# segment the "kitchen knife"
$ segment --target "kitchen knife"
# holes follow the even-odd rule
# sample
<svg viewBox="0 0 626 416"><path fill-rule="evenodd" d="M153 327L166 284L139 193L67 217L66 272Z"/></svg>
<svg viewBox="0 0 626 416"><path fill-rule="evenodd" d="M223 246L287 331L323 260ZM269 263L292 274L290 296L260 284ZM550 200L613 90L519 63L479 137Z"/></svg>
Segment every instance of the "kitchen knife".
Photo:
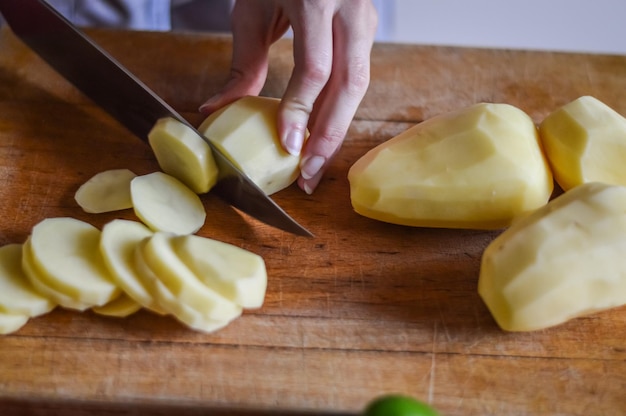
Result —
<svg viewBox="0 0 626 416"><path fill-rule="evenodd" d="M53 68L138 137L147 142L147 135L159 118L172 117L189 126L210 145L219 170L219 179L212 191L232 206L269 225L301 236L313 236L310 232L295 221L233 164L208 140L170 106L135 76L43 0L0 0L0 12L14 33Z"/></svg>

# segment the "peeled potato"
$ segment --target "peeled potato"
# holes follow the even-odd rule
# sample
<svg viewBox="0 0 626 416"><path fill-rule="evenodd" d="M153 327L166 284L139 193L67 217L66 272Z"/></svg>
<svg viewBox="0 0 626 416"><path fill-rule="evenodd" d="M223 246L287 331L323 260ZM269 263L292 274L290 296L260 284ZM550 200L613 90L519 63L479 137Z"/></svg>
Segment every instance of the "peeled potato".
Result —
<svg viewBox="0 0 626 416"><path fill-rule="evenodd" d="M209 317L183 302L164 284L153 270L145 259L143 253L145 245L149 239L146 239L140 243L138 248L135 252L135 262L137 271L158 301L161 307L178 320L189 327L196 330L210 333L222 328L229 324L231 319L225 320L217 320Z"/></svg>
<svg viewBox="0 0 626 416"><path fill-rule="evenodd" d="M34 317L47 313L57 305L47 297L38 292L30 283L23 270L22 265L22 244L8 244L0 248L0 313L5 314L12 314L25 315L29 317Z"/></svg>
<svg viewBox="0 0 626 416"><path fill-rule="evenodd" d="M211 239L193 235L171 237L171 244L176 254L182 261L197 277L203 284L211 288L229 300L245 308L257 308L263 305L267 284L267 275L264 261L259 255L233 245Z"/></svg>
<svg viewBox="0 0 626 416"><path fill-rule="evenodd" d="M103 227L99 245L100 250L106 265L109 269L113 281L132 299L140 305L148 309L161 314L165 313L155 300L135 269L134 252L139 243L145 238L150 236L154 233L140 222L120 219L116 219L108 223Z"/></svg>
<svg viewBox="0 0 626 416"><path fill-rule="evenodd" d="M158 232L144 242L141 246L143 260L154 273L158 279L180 302L197 311L211 320L220 321L229 321L241 315L242 307L222 296L199 280L197 276L181 261L172 248L171 239L174 235L169 233Z"/></svg>
<svg viewBox="0 0 626 416"><path fill-rule="evenodd" d="M132 207L132 203L130 193L130 182L137 175L128 169L115 169L101 172L95 175L82 185L79 188L75 194L75 199L78 204L85 212L92 213L100 213L127 209Z"/></svg>
<svg viewBox="0 0 626 416"><path fill-rule="evenodd" d="M85 222L69 217L45 219L34 226L30 238L30 250L33 262L46 280L49 286L68 297L86 305L99 306L106 304L119 295L121 291L113 282L99 250L100 230Z"/></svg>
<svg viewBox="0 0 626 416"><path fill-rule="evenodd" d="M601 182L619 185L626 185L626 119L604 103L591 96L583 96L563 106L546 117L539 127L541 138L556 181L565 191L586 182Z"/></svg>
<svg viewBox="0 0 626 416"><path fill-rule="evenodd" d="M178 179L195 192L200 194L208 192L217 181L218 169L213 158L210 146L195 132L188 126L173 118L169 117L158 120L148 135L150 145L162 170L166 173Z"/></svg>
<svg viewBox="0 0 626 416"><path fill-rule="evenodd" d="M0 312L0 334L8 334L16 331L23 327L27 323L29 319L29 315L17 314L12 314Z"/></svg>
<svg viewBox="0 0 626 416"><path fill-rule="evenodd" d="M135 214L149 227L155 231L165 231L180 234L191 234L197 232L205 222L206 213L203 204L197 195L181 182L173 177L162 172L155 172L150 174L139 176L133 179L131 183L131 195Z"/></svg>
<svg viewBox="0 0 626 416"><path fill-rule="evenodd" d="M508 331L526 331L542 329L560 324L575 317L626 304L626 264L623 260L626 247L626 187L597 183L588 183L569 190L532 214L516 222L493 241L486 249L483 256L477 290L501 328Z"/></svg>
<svg viewBox="0 0 626 416"><path fill-rule="evenodd" d="M482 229L496 229L510 225L514 218L532 211L546 204L553 190L552 176L541 150L536 127L528 115L518 108L505 104L487 104L483 103L432 118L417 125L371 150L359 159L349 170L350 194L352 205L357 213L376 220L410 226Z"/></svg>
<svg viewBox="0 0 626 416"><path fill-rule="evenodd" d="M279 191L291 185L299 176L299 169L300 157L289 154L283 149L279 139L276 125L277 111L281 100L267 97L247 96L232 103L212 114L202 123L198 130L226 155L233 164L239 168L260 188L269 195Z"/></svg>
<svg viewBox="0 0 626 416"><path fill-rule="evenodd" d="M106 316L115 317L126 317L131 315L141 309L141 305L125 294L122 294L115 299L108 303L102 306L94 307L92 309L95 313Z"/></svg>

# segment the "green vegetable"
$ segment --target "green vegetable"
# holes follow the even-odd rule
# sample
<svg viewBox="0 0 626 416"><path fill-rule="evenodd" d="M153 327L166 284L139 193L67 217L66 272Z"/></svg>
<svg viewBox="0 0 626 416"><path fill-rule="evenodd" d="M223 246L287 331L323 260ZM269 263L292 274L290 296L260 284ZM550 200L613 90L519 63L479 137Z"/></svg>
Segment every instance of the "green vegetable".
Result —
<svg viewBox="0 0 626 416"><path fill-rule="evenodd" d="M439 416L438 412L427 404L407 396L399 395L386 395L378 398L369 403L364 413L364 416Z"/></svg>

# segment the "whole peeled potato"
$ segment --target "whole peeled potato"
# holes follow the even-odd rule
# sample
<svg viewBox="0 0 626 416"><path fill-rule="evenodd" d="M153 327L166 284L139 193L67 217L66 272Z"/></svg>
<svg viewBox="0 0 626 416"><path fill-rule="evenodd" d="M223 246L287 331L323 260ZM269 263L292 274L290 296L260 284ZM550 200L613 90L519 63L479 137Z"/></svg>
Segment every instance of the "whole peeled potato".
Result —
<svg viewBox="0 0 626 416"><path fill-rule="evenodd" d="M409 226L484 229L495 229L510 225L514 218L532 211L546 204L553 190L552 176L540 147L536 126L526 113L512 105L480 103L460 110L440 115L416 125L397 136L375 147L355 162L348 172L351 201L356 212L364 216L381 221Z"/></svg>
<svg viewBox="0 0 626 416"><path fill-rule="evenodd" d="M548 115L539 126L540 136L556 181L565 191L586 182L599 182L626 185L626 118L596 98L589 96L583 96L565 105Z"/></svg>

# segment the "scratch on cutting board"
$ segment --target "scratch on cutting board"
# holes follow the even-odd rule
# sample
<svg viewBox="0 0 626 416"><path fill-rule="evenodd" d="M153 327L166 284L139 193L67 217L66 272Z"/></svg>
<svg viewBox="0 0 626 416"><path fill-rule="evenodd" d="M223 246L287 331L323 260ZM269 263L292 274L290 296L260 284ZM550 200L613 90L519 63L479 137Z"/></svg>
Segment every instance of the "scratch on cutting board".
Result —
<svg viewBox="0 0 626 416"><path fill-rule="evenodd" d="M326 313L329 315L331 315L333 310L332 305L331 297L329 293L326 293L325 296L326 300L325 305L326 303Z"/></svg>
<svg viewBox="0 0 626 416"><path fill-rule="evenodd" d="M360 259L359 262L357 266L358 272L354 277L351 276L350 284L352 289L354 285L355 280L359 282L359 286L361 290L365 290L365 274L363 268L363 263Z"/></svg>
<svg viewBox="0 0 626 416"><path fill-rule="evenodd" d="M49 183L42 187L40 182L35 180L29 180L29 196L35 197L39 199L35 205L41 207L42 207L48 204L52 190L52 184ZM37 167L41 166L45 166L45 159L43 162L41 161L47 157L39 153L36 153L33 162L33 166ZM37 169L27 173L34 176L42 173L45 174L50 173L45 171ZM31 198L27 199L30 203ZM38 183L40 187L38 190Z"/></svg>
<svg viewBox="0 0 626 416"><path fill-rule="evenodd" d="M279 279L278 284L278 304L281 309L283 308L283 286L281 281Z"/></svg>
<svg viewBox="0 0 626 416"><path fill-rule="evenodd" d="M294 248L296 245L296 239L292 238L293 239L281 239L280 242L279 248L280 252L285 254L286 255L290 255L294 252Z"/></svg>
<svg viewBox="0 0 626 416"><path fill-rule="evenodd" d="M441 305L438 301L437 303L437 307L441 323L443 326L444 332L446 339L448 342L452 342L452 338L449 331L445 321L445 315L442 310Z"/></svg>
<svg viewBox="0 0 626 416"><path fill-rule="evenodd" d="M51 186L45 186L43 189L43 193L41 188L37 188L36 181L29 181L29 188L24 197L20 201L20 209L36 209L36 212L32 212L34 216L40 216L51 200Z"/></svg>
<svg viewBox="0 0 626 416"><path fill-rule="evenodd" d="M432 352L431 359L431 364L429 372L429 383L427 399L428 397L428 403L432 403L434 398L435 390L435 381L436 359L436 351L437 335L438 325L436 321L433 326Z"/></svg>

